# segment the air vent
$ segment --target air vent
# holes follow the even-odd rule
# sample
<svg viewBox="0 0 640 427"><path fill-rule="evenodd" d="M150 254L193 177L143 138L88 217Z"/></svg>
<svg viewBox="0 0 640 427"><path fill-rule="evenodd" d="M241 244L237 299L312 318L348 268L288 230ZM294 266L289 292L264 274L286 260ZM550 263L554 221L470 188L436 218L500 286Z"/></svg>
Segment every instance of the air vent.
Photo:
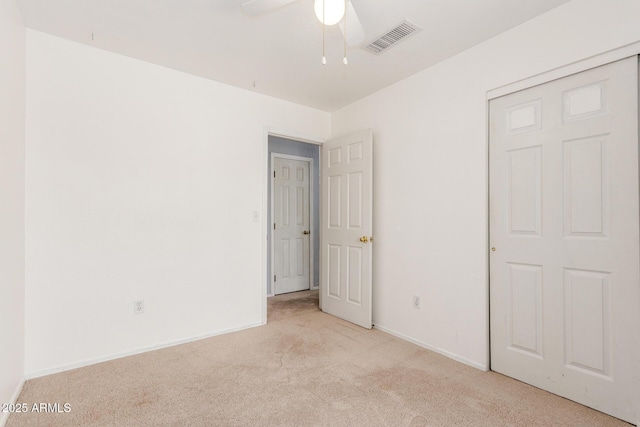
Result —
<svg viewBox="0 0 640 427"><path fill-rule="evenodd" d="M363 47L363 49L373 54L378 55L384 52L401 41L420 31L422 29L406 20L392 30L381 36L378 39Z"/></svg>

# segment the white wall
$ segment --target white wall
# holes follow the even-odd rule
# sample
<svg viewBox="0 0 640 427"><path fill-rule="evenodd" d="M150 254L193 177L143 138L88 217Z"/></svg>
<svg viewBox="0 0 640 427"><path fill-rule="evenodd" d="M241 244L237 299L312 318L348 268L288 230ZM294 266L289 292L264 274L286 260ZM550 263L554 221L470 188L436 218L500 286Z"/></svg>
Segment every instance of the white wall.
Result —
<svg viewBox="0 0 640 427"><path fill-rule="evenodd" d="M332 134L339 135L363 128L372 128L374 132L375 204L374 234L376 238L374 257L374 322L377 326L408 338L481 368L488 367L488 269L487 112L486 91L640 40L640 0L575 0L565 5L332 114ZM422 309L411 309L412 295L422 296Z"/></svg>
<svg viewBox="0 0 640 427"><path fill-rule="evenodd" d="M24 264L24 206L25 130L25 30L21 15L14 0L0 0L0 74L0 328L0 403L7 403L16 398L24 377L25 297ZM8 414L0 414L0 425L3 425Z"/></svg>
<svg viewBox="0 0 640 427"><path fill-rule="evenodd" d="M263 261L263 177L267 175L264 125L325 139L331 130L329 114L29 30L27 34L27 187L26 214L27 274L26 371L29 376L181 340L256 325L262 323ZM133 300L145 299L145 314L133 315ZM260 222L252 222L252 211L260 212Z"/></svg>

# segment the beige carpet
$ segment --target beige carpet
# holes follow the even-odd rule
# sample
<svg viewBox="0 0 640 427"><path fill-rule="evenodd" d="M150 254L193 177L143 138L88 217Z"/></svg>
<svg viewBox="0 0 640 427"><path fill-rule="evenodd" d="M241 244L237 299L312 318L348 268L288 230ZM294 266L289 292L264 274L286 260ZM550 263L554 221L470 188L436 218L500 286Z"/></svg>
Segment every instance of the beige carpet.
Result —
<svg viewBox="0 0 640 427"><path fill-rule="evenodd" d="M35 402L71 403L71 412L58 414L36 413L12 414L7 426L261 426L269 425L378 426L630 426L625 423L580 405L495 373L485 373L375 330L368 331L320 312L317 307L317 292L302 292L269 299L269 325L112 361L28 381L19 399L31 405Z"/></svg>

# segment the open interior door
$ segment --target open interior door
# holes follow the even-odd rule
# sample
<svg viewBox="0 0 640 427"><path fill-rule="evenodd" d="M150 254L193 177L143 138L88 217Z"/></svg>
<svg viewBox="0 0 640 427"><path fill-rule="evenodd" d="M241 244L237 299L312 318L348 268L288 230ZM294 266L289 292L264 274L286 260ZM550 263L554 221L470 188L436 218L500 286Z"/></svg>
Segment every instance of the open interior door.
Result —
<svg viewBox="0 0 640 427"><path fill-rule="evenodd" d="M321 246L322 250L321 263L321 306L323 311L368 329L372 327L372 179L373 166L371 129L326 142L322 148L322 207Z"/></svg>

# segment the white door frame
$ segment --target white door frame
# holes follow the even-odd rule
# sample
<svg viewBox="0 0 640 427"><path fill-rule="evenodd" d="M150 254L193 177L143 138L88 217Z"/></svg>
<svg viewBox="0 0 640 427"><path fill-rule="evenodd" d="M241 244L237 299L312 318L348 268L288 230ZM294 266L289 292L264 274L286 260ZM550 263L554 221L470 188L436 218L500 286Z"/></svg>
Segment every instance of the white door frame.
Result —
<svg viewBox="0 0 640 427"><path fill-rule="evenodd" d="M268 194L269 183L271 179L272 173L269 169L269 153L268 148L269 136L280 137L295 141L307 143L321 146L327 140L323 138L302 134L298 132L272 127L265 125L262 132L262 192L262 211L263 213L261 222L262 250L262 267L260 273L260 278L256 281L260 287L259 296L260 294L260 305L262 309L262 324L267 324L267 286L268 282L267 273L267 257L269 249L267 243L271 225L267 221L267 213L270 208ZM319 155L319 167L321 167L323 157ZM320 252L320 262L322 262L322 255ZM320 308L323 302L320 299ZM319 209L323 208L320 203Z"/></svg>
<svg viewBox="0 0 640 427"><path fill-rule="evenodd" d="M313 231L314 217L314 207L313 195L315 190L313 182L314 171L313 162L313 158L300 156L277 153L271 153L271 163L270 178L272 183L271 187L270 210L272 223L275 221L274 216L275 206L274 188L274 175L275 169L274 160L277 158L304 161L309 162L309 227ZM309 289L319 289L312 283L314 275L314 247L313 240L316 236L310 237L309 266ZM272 274L275 272L274 239L274 228L269 223L270 245L269 249L271 256L271 260L270 265ZM271 292L268 296L275 296L275 282L271 276L266 280L271 281Z"/></svg>
<svg viewBox="0 0 640 427"><path fill-rule="evenodd" d="M486 225L485 255L486 275L485 301L486 311L485 323L486 331L486 349L487 353L485 371L489 371L491 366L490 337L491 333L490 324L490 225L491 206L489 198L490 190L489 173L490 169L489 160L490 138L489 132L490 128L489 121L489 101L493 99L578 73L626 58L635 55L640 55L640 42L636 42L617 48L577 61L525 78L486 91L485 108L485 146L487 156L486 161L485 182L487 210Z"/></svg>

